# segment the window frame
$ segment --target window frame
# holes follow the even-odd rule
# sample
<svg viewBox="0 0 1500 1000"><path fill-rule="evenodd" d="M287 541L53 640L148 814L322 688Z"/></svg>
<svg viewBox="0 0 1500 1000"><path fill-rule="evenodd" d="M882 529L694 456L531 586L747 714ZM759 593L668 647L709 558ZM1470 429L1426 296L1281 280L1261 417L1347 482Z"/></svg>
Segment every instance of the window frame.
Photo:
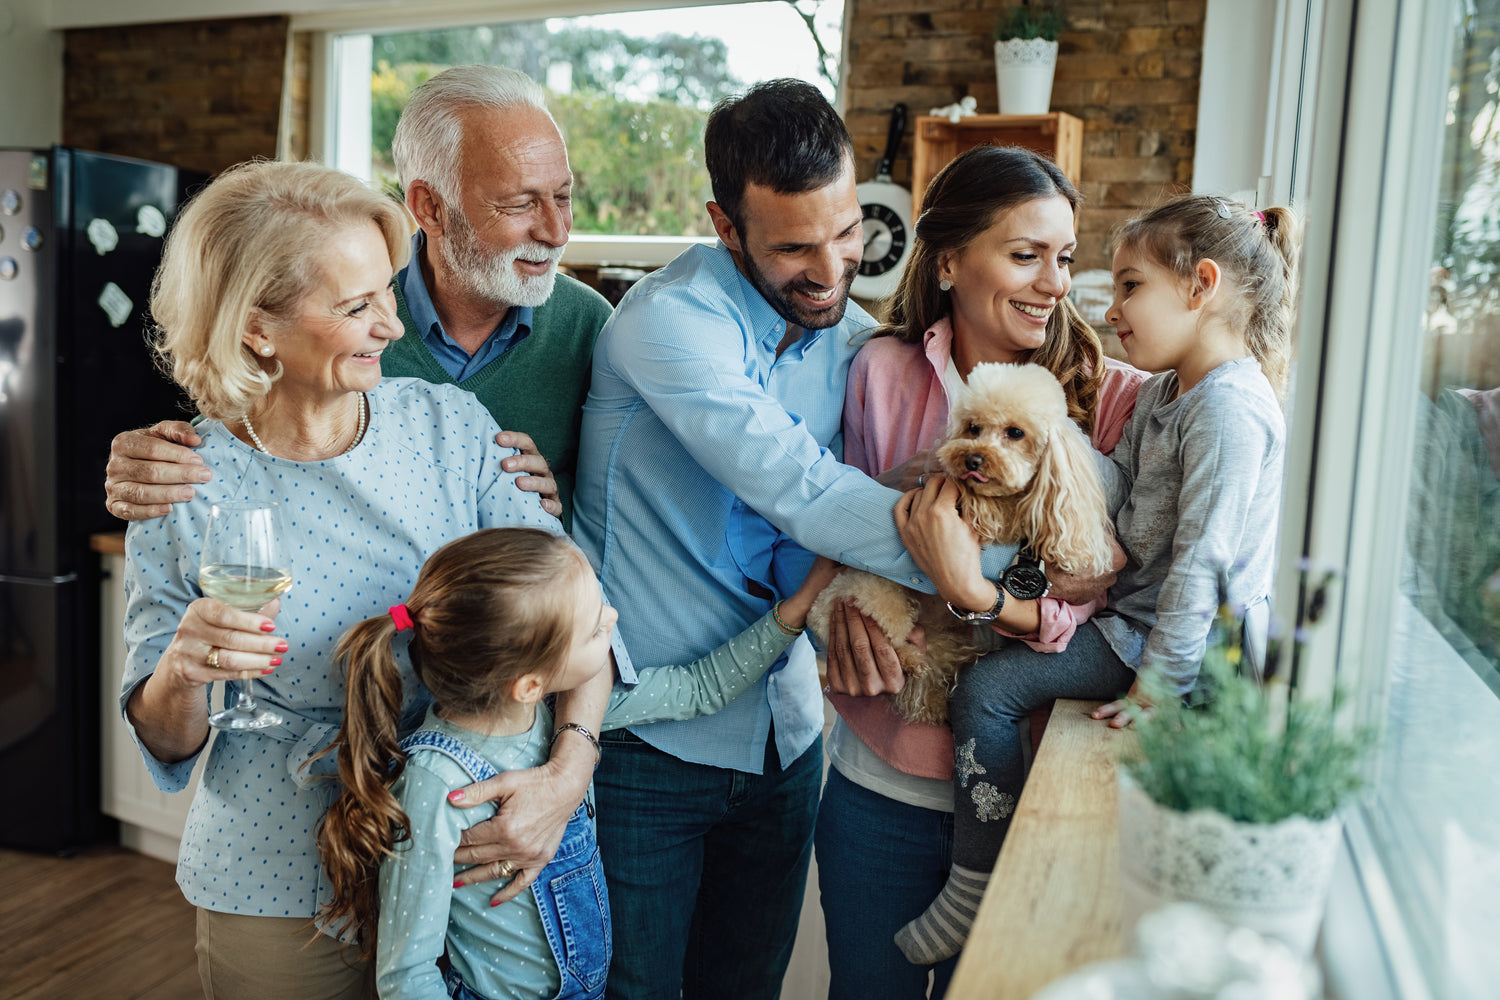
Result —
<svg viewBox="0 0 1500 1000"><path fill-rule="evenodd" d="M337 38L345 35L425 30L535 20L539 17L534 0L443 0L416 8L336 11L293 15L291 31L311 33L311 69L309 143L316 159L339 165L336 124L340 114L338 89L329 83L339 71ZM713 237L597 235L572 233L561 262L567 265L587 267L617 266L654 268L664 265L691 246L716 242ZM761 0L555 0L543 16L549 19L692 7L737 5ZM845 2L841 35L840 65L848 63L848 21L851 3ZM833 105L843 114L845 95L845 75L842 71Z"/></svg>
<svg viewBox="0 0 1500 1000"><path fill-rule="evenodd" d="M1296 665L1299 696L1328 698L1336 683L1353 693L1349 721L1377 725L1385 719L1393 636L1415 437L1413 372L1421 371L1422 338L1398 333L1421 328L1428 293L1425 263L1436 221L1436 199L1410 197L1410 192L1436 192L1443 148L1444 109L1451 58L1452 6L1399 0L1305 0L1308 66L1317 80L1309 102L1298 107L1283 100L1278 134L1301 134L1311 140L1310 155L1277 151L1282 174L1303 174L1312 211L1305 229L1298 371L1289 441L1277 595L1278 618L1284 631L1295 627L1305 595L1304 568L1339 567L1342 577L1328 622L1313 631ZM1321 955L1335 996L1426 999L1444 988L1429 978L1420 950L1432 947L1432 929L1411 923L1433 900L1401 903L1398 886L1421 878L1399 877L1378 844L1379 809L1364 803L1346 812L1345 857L1325 923ZM1298 190L1297 177L1281 176L1275 182L1276 194ZM1300 58L1293 43L1283 48L1283 60ZM1413 252L1424 255L1424 267L1412 268Z"/></svg>

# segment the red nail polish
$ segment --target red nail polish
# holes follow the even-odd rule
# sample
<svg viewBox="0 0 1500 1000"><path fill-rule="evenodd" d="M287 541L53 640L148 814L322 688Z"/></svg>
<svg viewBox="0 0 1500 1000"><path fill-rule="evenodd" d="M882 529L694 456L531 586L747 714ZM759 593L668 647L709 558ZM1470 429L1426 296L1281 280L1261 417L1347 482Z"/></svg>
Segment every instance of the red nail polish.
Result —
<svg viewBox="0 0 1500 1000"><path fill-rule="evenodd" d="M277 656L272 658L269 662L271 667L275 667L281 665L282 662L281 657Z"/></svg>
<svg viewBox="0 0 1500 1000"><path fill-rule="evenodd" d="M463 799L463 790L456 790L449 793L447 797L450 802L457 802Z"/></svg>
<svg viewBox="0 0 1500 1000"><path fill-rule="evenodd" d="M456 890L464 887L464 885L461 881L455 880L452 885L452 888Z"/></svg>
<svg viewBox="0 0 1500 1000"><path fill-rule="evenodd" d="M501 904L499 903L501 902L492 900L489 905L493 908Z"/></svg>
<svg viewBox="0 0 1500 1000"><path fill-rule="evenodd" d="M274 631L275 627L274 622L263 622L259 627L261 631L269 633Z"/></svg>
<svg viewBox="0 0 1500 1000"><path fill-rule="evenodd" d="M265 676L273 673L275 671L272 669L266 669L262 671L260 675Z"/></svg>
<svg viewBox="0 0 1500 1000"><path fill-rule="evenodd" d="M289 650L289 646L287 642L284 641L277 644L274 650L277 653L284 653Z"/></svg>

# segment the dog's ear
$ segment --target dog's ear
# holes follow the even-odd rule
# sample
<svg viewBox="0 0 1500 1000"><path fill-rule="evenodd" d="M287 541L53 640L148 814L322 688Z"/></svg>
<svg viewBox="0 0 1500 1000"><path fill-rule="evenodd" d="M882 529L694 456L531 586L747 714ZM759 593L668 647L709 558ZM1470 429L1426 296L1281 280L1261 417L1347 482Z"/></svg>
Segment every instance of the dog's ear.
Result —
<svg viewBox="0 0 1500 1000"><path fill-rule="evenodd" d="M1099 575L1108 571L1112 560L1112 527L1091 444L1069 420L1053 424L1032 485L1022 498L1020 515L1037 556L1049 565L1055 565L1072 574Z"/></svg>

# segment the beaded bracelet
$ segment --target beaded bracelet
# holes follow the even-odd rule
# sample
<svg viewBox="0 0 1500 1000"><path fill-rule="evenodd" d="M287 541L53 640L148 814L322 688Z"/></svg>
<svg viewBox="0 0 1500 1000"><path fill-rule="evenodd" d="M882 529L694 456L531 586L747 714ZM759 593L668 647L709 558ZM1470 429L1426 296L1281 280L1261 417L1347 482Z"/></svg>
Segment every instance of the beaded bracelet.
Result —
<svg viewBox="0 0 1500 1000"><path fill-rule="evenodd" d="M785 634L793 636L799 635L806 629L802 627L793 627L788 625L782 618L780 613L781 607L784 602L778 600L772 609L772 613L773 619L776 624Z"/></svg>
<svg viewBox="0 0 1500 1000"><path fill-rule="evenodd" d="M549 742L549 753L558 736L569 730L577 732L590 742L596 752L596 770L602 758L602 749L596 737L585 727L579 724L571 722L566 722L559 725L554 731Z"/></svg>

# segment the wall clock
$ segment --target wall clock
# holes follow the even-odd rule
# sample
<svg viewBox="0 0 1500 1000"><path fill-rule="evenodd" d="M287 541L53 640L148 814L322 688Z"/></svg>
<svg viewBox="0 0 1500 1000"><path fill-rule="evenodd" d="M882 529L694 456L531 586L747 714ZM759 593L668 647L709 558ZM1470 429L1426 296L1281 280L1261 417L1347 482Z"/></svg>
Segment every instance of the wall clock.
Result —
<svg viewBox="0 0 1500 1000"><path fill-rule="evenodd" d="M856 189L863 216L863 257L851 289L853 296L865 299L880 299L894 291L910 253L913 237L910 192L891 181L891 168L903 136L907 109L905 104L897 103L893 108L886 149L879 163L875 180L857 185Z"/></svg>

